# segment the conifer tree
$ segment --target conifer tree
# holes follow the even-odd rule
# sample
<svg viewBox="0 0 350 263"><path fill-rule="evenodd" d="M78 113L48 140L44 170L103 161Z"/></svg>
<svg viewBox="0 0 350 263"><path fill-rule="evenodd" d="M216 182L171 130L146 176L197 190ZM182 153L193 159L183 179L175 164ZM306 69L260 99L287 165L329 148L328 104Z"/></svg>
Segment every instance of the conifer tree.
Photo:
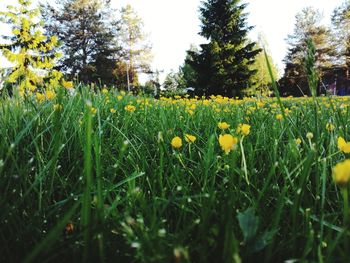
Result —
<svg viewBox="0 0 350 263"><path fill-rule="evenodd" d="M9 25L12 31L12 35L8 36L2 36L3 43L0 46L0 51L5 58L14 65L8 77L7 82L18 85L19 94L30 93L41 87L50 89L56 86L62 75L59 71L53 70L56 60L61 55L54 51L58 45L58 41L57 37L53 36L49 38L44 35L41 29L41 23L39 19L40 12L39 8L31 9L32 4L30 0L18 0L18 5L14 6L11 5L7 6L7 11L0 13L0 21Z"/></svg>
<svg viewBox="0 0 350 263"><path fill-rule="evenodd" d="M304 68L304 61L308 49L307 44L307 40L312 40L315 46L315 54L316 58L315 65L317 73L321 78L325 69L332 67L332 58L335 49L330 42L330 30L325 26L321 24L322 16L318 10L311 7L306 7L299 12L296 16L295 28L293 34L289 35L287 41L289 45L289 49L284 61L286 65L284 75L280 82L281 86L281 93L288 95L300 96L302 95L310 95L306 74Z"/></svg>
<svg viewBox="0 0 350 263"><path fill-rule="evenodd" d="M55 6L48 3L42 5L43 15L45 22L45 30L51 34L57 35L62 44L61 48L63 56L59 64L60 69L65 72L68 78L72 80L77 77L79 81L86 83L96 82L109 85L115 83L114 72L120 49L117 43L117 39L119 27L117 20L112 16L114 11L107 0L57 0Z"/></svg>
<svg viewBox="0 0 350 263"><path fill-rule="evenodd" d="M250 66L254 61L255 56L262 50L254 49L255 42L249 42L247 38L247 33L253 28L248 26L246 21L247 15L244 11L247 4L241 4L241 0L206 0L200 9L202 26L200 35L208 39L209 44L202 44L200 52L189 52L189 56L192 60L191 65L195 71L197 76L196 85L196 91L198 95L207 94L205 95L218 94L228 96L238 96L242 95L242 91L251 85L251 76L255 74L255 70L251 69Z"/></svg>

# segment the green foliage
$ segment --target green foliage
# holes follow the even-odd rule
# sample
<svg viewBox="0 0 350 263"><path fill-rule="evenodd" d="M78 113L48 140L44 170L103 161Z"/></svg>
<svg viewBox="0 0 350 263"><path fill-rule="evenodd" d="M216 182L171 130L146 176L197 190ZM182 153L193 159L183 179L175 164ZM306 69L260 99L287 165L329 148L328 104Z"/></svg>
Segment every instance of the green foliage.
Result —
<svg viewBox="0 0 350 263"><path fill-rule="evenodd" d="M333 33L332 37L334 38L332 43L335 47L336 52L335 53L335 64L340 65L345 65L348 69L348 73L350 66L350 32L350 1L344 1L342 5L336 8L333 12L332 19Z"/></svg>
<svg viewBox="0 0 350 263"><path fill-rule="evenodd" d="M120 29L117 22L114 18L113 11L107 1L97 0L88 1L84 0L65 0L57 2L55 6L48 4L41 6L45 23L45 30L51 34L57 35L62 44L61 48L63 56L59 66L68 76L71 79L77 78L80 82L89 83L94 82L109 85L114 83L116 79L114 72L116 65L116 59L119 55L120 49L117 44L117 37Z"/></svg>
<svg viewBox="0 0 350 263"><path fill-rule="evenodd" d="M349 254L347 249L348 229L343 224L343 196L333 182L331 170L335 163L348 157L337 148L337 137L342 136L348 141L350 133L346 123L350 116L350 98L316 98L320 106L316 115L310 99L281 99L282 108L290 110L283 120L276 120L275 116L281 111L275 98L263 99L230 100L219 97L208 100L182 99L176 100L135 97L125 93L105 92L90 93L88 88L82 87L71 96L66 90L58 90L56 98L38 102L34 96L24 100L13 97L9 99L0 98L0 188L2 194L0 202L0 262L45 262L81 262L84 255L89 261L136 262L241 262L283 262L296 259L311 262L349 262ZM236 135L236 127L242 123L250 123L251 132L243 141L249 185L245 181L245 173L242 169L242 153L240 148L233 149L227 156L219 146L218 137L223 133ZM181 149L172 149L171 142L176 135L184 139ZM232 126L224 131L218 129L218 122L227 121ZM194 135L198 139L191 144L185 141L184 134ZM318 130L313 139L307 139L306 133ZM132 105L137 109L132 113L124 108ZM335 129L330 131L326 128L330 121ZM298 137L301 142L300 146L294 142Z"/></svg>
<svg viewBox="0 0 350 263"><path fill-rule="evenodd" d="M196 78L195 87L198 95L209 95L213 94L229 96L241 96L243 90L249 87L251 77L256 71L250 69L250 65L254 63L254 58L261 50L254 49L255 42L248 42L247 36L248 32L253 27L248 27L246 21L248 15L243 12L247 4L240 4L240 0L209 0L204 2L200 9L201 15L202 29L200 34L208 40L209 44L202 44L200 52L189 52L190 58L188 61L196 73Z"/></svg>
<svg viewBox="0 0 350 263"><path fill-rule="evenodd" d="M257 72L251 78L251 83L250 87L243 92L248 96L268 97L272 93L271 84L271 78L268 69L265 56L263 52L260 52L255 58L254 63L249 67L253 70ZM278 81L278 70L273 61L271 55L268 55L268 59L272 67L272 71L274 79ZM255 47L260 50L259 46Z"/></svg>
<svg viewBox="0 0 350 263"><path fill-rule="evenodd" d="M0 21L8 25L11 28L12 36L1 36L4 43L0 44L0 50L2 54L9 62L13 63L13 68L6 82L14 84L18 87L20 94L34 91L39 87L52 88L57 86L62 74L53 69L57 60L61 55L55 51L58 45L58 39L55 35L49 38L42 33L41 26L41 22L37 20L40 13L40 9L31 9L31 0L18 0L18 6L7 6L8 11L0 12Z"/></svg>
<svg viewBox="0 0 350 263"><path fill-rule="evenodd" d="M280 82L282 86L281 91L285 95L293 95L295 96L310 95L307 78L307 74L304 69L304 59L307 55L308 46L307 43L308 39L311 39L315 47L315 62L314 64L317 74L322 78L324 71L332 67L333 63L333 59L335 52L335 48L330 39L331 35L328 28L321 24L322 16L318 10L308 6L296 15L296 21L294 31L292 35L289 35L287 41L289 45L289 49L284 61L286 64L284 76Z"/></svg>

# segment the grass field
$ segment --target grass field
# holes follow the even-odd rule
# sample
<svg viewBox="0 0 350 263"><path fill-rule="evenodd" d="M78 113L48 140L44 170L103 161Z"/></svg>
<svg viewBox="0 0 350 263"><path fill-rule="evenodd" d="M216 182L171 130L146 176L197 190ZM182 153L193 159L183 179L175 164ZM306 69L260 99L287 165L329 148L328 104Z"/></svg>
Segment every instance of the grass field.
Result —
<svg viewBox="0 0 350 263"><path fill-rule="evenodd" d="M312 262L350 262L349 245L349 222L347 172L344 165L334 170L335 182L332 175L332 168L346 159L348 150L350 107L350 98L285 98L280 105L276 99L252 99L238 100L215 97L208 99L179 98L158 100L103 90L95 94L86 87L77 87L73 93L67 90L24 98L0 98L0 262L7 262L215 262Z"/></svg>

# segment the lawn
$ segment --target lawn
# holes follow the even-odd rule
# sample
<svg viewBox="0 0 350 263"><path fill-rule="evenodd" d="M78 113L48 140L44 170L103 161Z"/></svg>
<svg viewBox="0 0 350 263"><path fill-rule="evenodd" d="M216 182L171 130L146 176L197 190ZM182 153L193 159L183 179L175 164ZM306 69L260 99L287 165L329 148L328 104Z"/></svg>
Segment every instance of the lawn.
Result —
<svg viewBox="0 0 350 263"><path fill-rule="evenodd" d="M349 164L344 161L350 151L349 111L350 97L284 98L280 104L276 98L238 100L220 97L200 98L151 98L105 90L94 92L84 86L77 86L75 90L62 89L53 93L23 97L0 98L0 262L73 262L77 261L104 262L284 262L349 262L349 221L347 176Z"/></svg>

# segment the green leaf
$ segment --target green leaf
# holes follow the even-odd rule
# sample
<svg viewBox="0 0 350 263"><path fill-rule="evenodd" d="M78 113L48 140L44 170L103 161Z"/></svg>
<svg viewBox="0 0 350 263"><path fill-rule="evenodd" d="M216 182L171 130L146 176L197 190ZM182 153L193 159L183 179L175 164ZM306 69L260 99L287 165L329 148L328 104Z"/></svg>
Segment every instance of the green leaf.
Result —
<svg viewBox="0 0 350 263"><path fill-rule="evenodd" d="M244 242L248 243L249 242L253 239L254 239L257 233L258 228L259 224L259 218L256 216L253 208L249 208L243 212L239 213L238 212L237 218L239 222L240 227L243 233L244 238Z"/></svg>

